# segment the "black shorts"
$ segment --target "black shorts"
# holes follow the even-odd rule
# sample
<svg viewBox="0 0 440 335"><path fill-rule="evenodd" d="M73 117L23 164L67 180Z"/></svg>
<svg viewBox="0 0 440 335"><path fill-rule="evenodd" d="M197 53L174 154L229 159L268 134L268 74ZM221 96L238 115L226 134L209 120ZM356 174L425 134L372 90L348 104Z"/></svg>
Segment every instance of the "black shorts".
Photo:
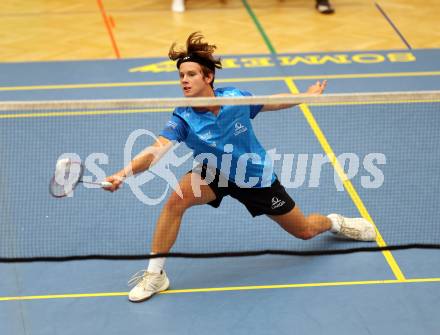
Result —
<svg viewBox="0 0 440 335"><path fill-rule="evenodd" d="M200 165L191 170L187 173L199 173L204 181L208 172L210 176L207 181L212 180L209 184L217 198L208 204L215 208L219 207L223 198L229 195L243 204L248 210L253 217L265 214L268 215L280 215L287 214L295 207L295 203L286 191L277 178L270 187L256 188L242 188L230 181L225 179L217 169L208 168L206 165ZM221 178L223 178L223 185L227 184L226 188L218 185Z"/></svg>

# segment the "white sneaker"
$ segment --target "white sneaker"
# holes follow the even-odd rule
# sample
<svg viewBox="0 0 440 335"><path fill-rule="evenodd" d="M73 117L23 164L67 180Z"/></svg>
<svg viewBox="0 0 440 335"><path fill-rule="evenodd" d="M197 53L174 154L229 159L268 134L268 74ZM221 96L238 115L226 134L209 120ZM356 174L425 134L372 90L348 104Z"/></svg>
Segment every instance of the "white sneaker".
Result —
<svg viewBox="0 0 440 335"><path fill-rule="evenodd" d="M143 270L138 272L132 277L128 283L130 285L137 285L133 287L129 293L129 300L132 302L140 302L144 301L148 299L156 293L166 290L169 286L169 280L164 270L159 274L148 272L145 270Z"/></svg>
<svg viewBox="0 0 440 335"><path fill-rule="evenodd" d="M333 225L331 230L334 234L356 240L363 241L376 241L376 232L375 228L373 224L367 220L363 218L346 218L338 214L331 214L327 216L332 220Z"/></svg>
<svg viewBox="0 0 440 335"><path fill-rule="evenodd" d="M177 12L181 13L185 11L185 5L184 0L173 0L171 9L172 9L173 12Z"/></svg>

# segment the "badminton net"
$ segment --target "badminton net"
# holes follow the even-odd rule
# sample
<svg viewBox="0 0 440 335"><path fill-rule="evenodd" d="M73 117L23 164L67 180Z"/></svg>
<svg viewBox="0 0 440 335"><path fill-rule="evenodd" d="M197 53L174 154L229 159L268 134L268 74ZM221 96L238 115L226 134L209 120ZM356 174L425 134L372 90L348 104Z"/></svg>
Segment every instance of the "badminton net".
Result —
<svg viewBox="0 0 440 335"><path fill-rule="evenodd" d="M49 195L48 186L57 161L65 156L80 161L84 166L83 180L97 183L121 169L129 160L153 143L165 128L176 127L172 120L173 111L178 107L183 121L189 123L202 114L218 127L218 134L203 133L200 139L208 152L220 142L225 150L225 138L234 138L235 146L246 145L248 138L246 133L253 132L268 154L264 157L246 157L241 161L251 165L254 160L271 159L274 173L296 204L306 216L312 213L339 213L348 217L363 217L374 223L378 233L377 242L361 242L338 238L328 232L306 241L291 236L265 215L253 218L242 204L230 197L225 197L218 209L208 205L192 207L184 213L177 241L166 256L173 257L217 257L268 254L307 255L418 248L440 248L440 230L437 219L440 215L436 199L440 191L438 163L440 159L439 133L440 115L440 92L388 92L381 93L235 97L110 100L0 102L0 132L2 148L0 203L0 262L102 258L107 259L132 259L152 257L150 251L156 224L171 194L179 189L177 182L199 162L210 163L202 156L194 158L194 151L182 142L173 141L174 145L163 158L163 164L156 164L148 171L128 179L122 188L114 193L106 192L93 184L80 184L67 198L55 199ZM295 107L257 113L261 105L300 104ZM252 119L242 123L243 110L247 110ZM217 116L210 112L215 106L222 109ZM251 181L245 172L240 183ZM237 113L236 119L227 115L222 112Z"/></svg>

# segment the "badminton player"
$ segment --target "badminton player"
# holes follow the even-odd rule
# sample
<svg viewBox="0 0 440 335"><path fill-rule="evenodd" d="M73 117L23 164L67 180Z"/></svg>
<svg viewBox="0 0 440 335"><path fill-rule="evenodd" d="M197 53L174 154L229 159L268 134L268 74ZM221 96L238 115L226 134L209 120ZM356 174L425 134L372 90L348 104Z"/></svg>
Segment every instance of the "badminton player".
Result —
<svg viewBox="0 0 440 335"><path fill-rule="evenodd" d="M224 197L230 196L244 205L253 217L264 215L277 223L288 233L297 238L308 240L327 231L353 239L364 241L374 241L376 237L375 227L370 222L362 218L346 218L338 214L321 215L316 213L305 216L281 184L274 173L264 173L272 170L273 162L269 160L249 160L245 166L244 178L240 178L240 156L247 153L255 154L261 157L267 157L266 152L257 139L253 131L251 122L258 114L287 108L294 105L270 105L255 106L212 106L204 108L175 108L170 120L154 144L133 159L129 165L106 179L113 186L105 188L109 191L116 191L126 178L146 170L168 150L172 147L173 141L183 142L194 151L194 156L203 153L208 153L217 157L217 165L200 164L183 176L179 183L183 197L174 192L165 203L155 228L151 249L151 253L168 253L176 240L183 216L190 207L207 204L215 208L219 207ZM215 69L221 69L221 61L213 56L216 46L205 42L202 35L196 32L188 37L185 49L176 49L175 43L170 47L169 56L171 60L177 61L181 88L185 97L237 97L250 95L250 93L231 87L214 89ZM140 302L169 287L169 280L164 270L166 258L153 258L149 260L148 268L135 275L132 281L135 285L129 294L129 301ZM318 81L307 89L307 94L322 94L326 87L326 81ZM232 155L231 168L226 171L222 171L221 160L226 151ZM251 179L257 181L250 186L243 181ZM197 195L195 189L201 191Z"/></svg>

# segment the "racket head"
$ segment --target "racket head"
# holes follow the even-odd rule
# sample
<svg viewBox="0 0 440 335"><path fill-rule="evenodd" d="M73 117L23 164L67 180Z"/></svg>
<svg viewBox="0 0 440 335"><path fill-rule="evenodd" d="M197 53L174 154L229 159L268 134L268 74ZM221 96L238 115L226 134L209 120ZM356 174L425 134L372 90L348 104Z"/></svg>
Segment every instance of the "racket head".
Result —
<svg viewBox="0 0 440 335"><path fill-rule="evenodd" d="M49 192L52 196L56 198L60 198L65 197L71 193L82 179L84 172L84 167L80 162L69 159L64 159L57 162L55 172L49 183Z"/></svg>

